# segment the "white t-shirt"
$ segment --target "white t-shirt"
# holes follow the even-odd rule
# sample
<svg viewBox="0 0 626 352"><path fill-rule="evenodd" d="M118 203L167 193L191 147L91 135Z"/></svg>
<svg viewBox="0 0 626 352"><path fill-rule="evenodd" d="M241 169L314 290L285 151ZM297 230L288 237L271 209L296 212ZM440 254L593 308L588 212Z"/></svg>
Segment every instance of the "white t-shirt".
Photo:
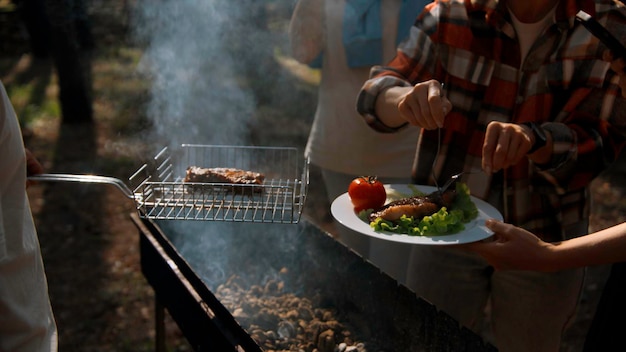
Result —
<svg viewBox="0 0 626 352"><path fill-rule="evenodd" d="M3 85L0 83L0 351L46 352L57 351L57 331L50 304L46 279L38 240L26 192L26 160L22 136L17 118Z"/></svg>
<svg viewBox="0 0 626 352"><path fill-rule="evenodd" d="M510 15L519 40L520 46L521 58L520 62L523 63L531 47L549 24L554 22L554 16L556 9L556 4L546 15L544 18L536 22L530 23L526 23L522 22L515 16L513 12L509 10Z"/></svg>
<svg viewBox="0 0 626 352"><path fill-rule="evenodd" d="M348 68L342 40L342 28L345 0L325 1L326 30L325 41L317 108L305 152L310 158L312 163L322 168L341 173L357 175L375 175L381 177L410 177L419 131L417 127L408 127L397 133L386 134L374 131L356 111L356 100L361 87L369 77L369 68ZM401 4L401 0L385 0L381 10L383 46L383 64L389 62L396 54L397 15Z"/></svg>

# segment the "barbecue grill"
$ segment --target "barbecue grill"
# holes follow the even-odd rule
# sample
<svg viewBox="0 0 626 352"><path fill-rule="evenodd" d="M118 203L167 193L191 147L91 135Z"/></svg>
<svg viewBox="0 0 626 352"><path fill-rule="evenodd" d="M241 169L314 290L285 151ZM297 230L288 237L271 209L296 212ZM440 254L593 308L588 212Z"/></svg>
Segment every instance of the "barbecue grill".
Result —
<svg viewBox="0 0 626 352"><path fill-rule="evenodd" d="M477 335L460 325L452 318L412 292L306 219L293 226L285 226L267 223L167 221L147 219L132 213L132 220L139 230L142 272L154 290L157 310L156 334L158 351L164 350L163 309L168 311L194 349L201 351L311 351L315 348L320 352L333 351L345 340L353 348L360 343L368 352L425 351L496 351ZM284 297L285 310L278 310L279 297ZM303 302L312 302L311 315ZM262 300L270 302L269 308L262 308ZM328 335L329 326L336 332ZM293 343L293 347L284 347L288 343Z"/></svg>
<svg viewBox="0 0 626 352"><path fill-rule="evenodd" d="M143 165L129 178L130 186L116 178L96 175L44 174L29 177L33 180L46 181L111 184L115 186L129 198L135 201L136 208L141 217L160 220L196 220L248 222L297 223L300 219L306 197L308 185L308 160L303 160L296 148L182 144L179 149L163 148L150 162ZM200 182L184 182L186 169L191 166L197 166L205 168L232 168L262 173L265 177L263 184L236 184L221 182L204 183Z"/></svg>

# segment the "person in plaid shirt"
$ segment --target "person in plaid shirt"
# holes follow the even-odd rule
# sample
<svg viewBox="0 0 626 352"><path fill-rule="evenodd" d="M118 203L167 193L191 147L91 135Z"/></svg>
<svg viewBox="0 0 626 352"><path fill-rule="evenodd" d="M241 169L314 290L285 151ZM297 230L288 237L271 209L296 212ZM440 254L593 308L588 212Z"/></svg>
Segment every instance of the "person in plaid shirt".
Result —
<svg viewBox="0 0 626 352"><path fill-rule="evenodd" d="M622 337L623 326L617 323L626 313L626 303L624 299L626 291L626 222L621 223L586 235L555 243L547 243L522 228L490 219L485 222L486 226L494 232L495 240L469 243L463 247L480 254L497 270L519 270L554 271L583 266L612 264L610 272L604 287L584 343L583 351L599 351L626 350L626 345ZM622 96L626 98L626 57L615 56L607 49L603 54L603 59L611 64L611 69L620 74L619 84Z"/></svg>
<svg viewBox="0 0 626 352"><path fill-rule="evenodd" d="M467 171L461 181L468 185L473 195L494 205L503 215L504 221L523 228L549 243L588 233L589 183L614 160L626 141L626 101L619 94L619 78L602 58L605 47L574 19L578 10L584 10L620 37L626 23L626 10L621 2L604 0L439 0L427 6L417 19L407 40L400 45L396 56L388 65L374 67L357 100L357 109L371 128L388 134L414 125L422 128L413 169L414 183L434 185L432 174L441 186L452 174ZM480 331L488 302L495 345L502 351L558 351L563 333L576 308L584 276L583 268L549 273L518 271L496 272L478 254L459 248L432 246L414 246L407 282L410 288L469 328Z"/></svg>

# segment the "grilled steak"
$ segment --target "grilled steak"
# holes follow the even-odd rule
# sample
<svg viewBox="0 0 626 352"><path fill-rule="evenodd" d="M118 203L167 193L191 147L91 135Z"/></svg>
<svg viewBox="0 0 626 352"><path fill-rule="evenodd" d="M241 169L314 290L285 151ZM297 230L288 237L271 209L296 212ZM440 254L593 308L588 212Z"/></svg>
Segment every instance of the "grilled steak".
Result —
<svg viewBox="0 0 626 352"><path fill-rule="evenodd" d="M380 217L389 221L396 221L404 215L418 219L431 215L437 212L444 206L449 207L453 202L456 196L456 191L452 190L448 190L442 194L437 191L425 196L414 196L393 201L376 210L370 214L369 220L372 221Z"/></svg>
<svg viewBox="0 0 626 352"><path fill-rule="evenodd" d="M186 171L186 176L183 182L194 183L222 183L238 185L262 185L266 176L261 173L232 168L203 168L195 166L189 166ZM262 187L250 187L255 192L262 192ZM243 187L238 187L241 188L240 192L244 191Z"/></svg>

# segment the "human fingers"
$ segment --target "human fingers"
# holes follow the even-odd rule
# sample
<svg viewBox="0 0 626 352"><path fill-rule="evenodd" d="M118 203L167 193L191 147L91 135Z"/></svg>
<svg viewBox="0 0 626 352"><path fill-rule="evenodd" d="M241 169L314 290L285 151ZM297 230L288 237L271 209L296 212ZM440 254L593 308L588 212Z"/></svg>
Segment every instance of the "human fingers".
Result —
<svg viewBox="0 0 626 352"><path fill-rule="evenodd" d="M475 252L482 256L493 266L498 270L521 270L550 271L554 269L550 263L552 245L543 241L532 233L526 230L516 226L492 219L485 221L486 226L493 231L495 239L491 242L477 245L473 248Z"/></svg>
<svg viewBox="0 0 626 352"><path fill-rule="evenodd" d="M523 251L529 246L533 248L546 244L538 237L534 234L520 227L507 223L493 219L489 219L485 221L486 228L487 227L497 235L498 241L502 243L509 242L515 247Z"/></svg>
<svg viewBox="0 0 626 352"><path fill-rule="evenodd" d="M431 80L416 84L400 101L398 105L399 110L404 119L410 123L421 127L428 130L436 129L442 126L445 115L451 110L451 104L448 100L441 97L441 86L438 81Z"/></svg>
<svg viewBox="0 0 626 352"><path fill-rule="evenodd" d="M429 82L428 87L428 93L427 97L428 101L427 105L428 107L428 112L436 124L438 128L442 128L444 123L445 116L449 110L444 106L444 100L449 103L443 92L443 84L433 80Z"/></svg>
<svg viewBox="0 0 626 352"><path fill-rule="evenodd" d="M512 235L515 228L514 226L494 219L487 219L485 222L486 227L493 231L493 236L489 240L485 240L468 244L466 248L482 256L496 270L504 270L510 268L509 258L510 247L509 243L513 239Z"/></svg>
<svg viewBox="0 0 626 352"><path fill-rule="evenodd" d="M491 128L490 132L497 134L497 142L492 154L488 156L483 156L483 158L487 157L492 159L492 168L495 172L503 168L509 148L510 139L512 138L510 130L501 125L499 129Z"/></svg>
<svg viewBox="0 0 626 352"><path fill-rule="evenodd" d="M25 149L27 162L27 174L28 176L43 173L44 169L40 162L37 159L32 153L29 149Z"/></svg>
<svg viewBox="0 0 626 352"><path fill-rule="evenodd" d="M27 176L29 176L43 173L44 169L40 162L39 162L29 149L25 149L26 159ZM26 187L28 187L34 184L36 182L28 180L26 182Z"/></svg>
<svg viewBox="0 0 626 352"><path fill-rule="evenodd" d="M483 146L482 157L483 169L488 173L497 171L515 164L525 156L531 145L530 139L522 127L516 124L504 123L493 121L487 127Z"/></svg>
<svg viewBox="0 0 626 352"><path fill-rule="evenodd" d="M506 124L503 130L506 137L501 143L502 151L502 164L497 166L503 169L511 166L517 163L526 156L527 152L531 148L530 139L522 127L516 124Z"/></svg>
<svg viewBox="0 0 626 352"><path fill-rule="evenodd" d="M459 248L473 252L484 258L492 266L497 270L501 270L503 266L502 260L500 260L500 249L502 248L503 244L507 242L507 238L499 233L495 231L492 237L480 241L463 244L456 246Z"/></svg>
<svg viewBox="0 0 626 352"><path fill-rule="evenodd" d="M420 83L415 86L416 96L418 102L422 124L422 127L426 129L434 129L442 127L442 122L437 119L437 115L435 109L441 109L440 103L440 91L434 84L439 82L431 81Z"/></svg>
<svg viewBox="0 0 626 352"><path fill-rule="evenodd" d="M508 240L508 236L501 233L502 229L497 229L498 224L493 224L490 222L497 222L497 220L493 219L487 219L485 222L486 227L490 229L493 232L493 236L485 239L481 241L465 243L464 244L456 245L460 248L463 248L471 250L479 253L490 252L496 243L504 242ZM504 223L498 222L500 225Z"/></svg>
<svg viewBox="0 0 626 352"><path fill-rule="evenodd" d="M503 241L510 239L512 230L513 230L514 226L510 224L499 221L495 219L487 219L485 222L485 226L492 231L497 235L498 240Z"/></svg>
<svg viewBox="0 0 626 352"><path fill-rule="evenodd" d="M421 93L417 86L414 86L406 93L402 96L398 104L398 110L403 119L412 125L428 129L432 129L435 127L428 127L422 117L422 112L420 99L419 96Z"/></svg>
<svg viewBox="0 0 626 352"><path fill-rule="evenodd" d="M483 142L482 155L482 168L487 174L491 174L493 171L493 165L491 157L490 157L494 152L497 145L498 135L492 132L493 133L485 133L485 138ZM496 128L491 126L491 122L487 128L487 132L491 128Z"/></svg>

